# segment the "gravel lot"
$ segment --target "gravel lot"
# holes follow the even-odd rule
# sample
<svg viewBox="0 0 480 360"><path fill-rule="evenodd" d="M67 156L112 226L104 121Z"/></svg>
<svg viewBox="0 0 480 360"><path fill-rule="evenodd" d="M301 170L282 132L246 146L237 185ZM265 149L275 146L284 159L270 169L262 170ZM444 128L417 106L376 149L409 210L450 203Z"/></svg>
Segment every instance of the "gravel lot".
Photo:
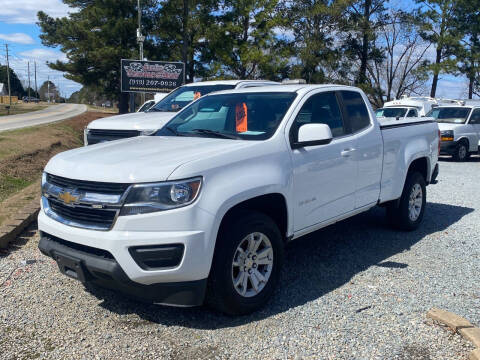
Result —
<svg viewBox="0 0 480 360"><path fill-rule="evenodd" d="M466 163L455 163L448 160L441 161L439 183L428 188L428 206L423 225L418 231L410 233L394 232L386 226L383 209L376 209L310 235L291 244L288 249L281 286L272 302L263 310L250 316L237 318L227 317L203 308L183 309L141 304L125 299L120 295L101 289L86 289L79 283L60 274L54 262L40 254L37 248L38 237L34 227L0 256L0 358L5 359L119 359L123 358L150 359L392 359L467 359L472 347L459 336L426 320L425 314L433 306L452 311L480 326L480 238L480 157L475 157Z"/></svg>

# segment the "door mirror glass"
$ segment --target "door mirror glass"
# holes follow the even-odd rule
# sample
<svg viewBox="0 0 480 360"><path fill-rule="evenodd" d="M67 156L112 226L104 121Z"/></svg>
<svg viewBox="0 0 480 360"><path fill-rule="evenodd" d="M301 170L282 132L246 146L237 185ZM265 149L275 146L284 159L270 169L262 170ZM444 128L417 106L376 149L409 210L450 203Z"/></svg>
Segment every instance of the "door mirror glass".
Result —
<svg viewBox="0 0 480 360"><path fill-rule="evenodd" d="M330 127L325 124L321 124L316 123L312 124L305 124L300 127L298 131L298 141L293 144L293 148L299 148L309 146L322 145L327 144L331 142L333 137Z"/></svg>

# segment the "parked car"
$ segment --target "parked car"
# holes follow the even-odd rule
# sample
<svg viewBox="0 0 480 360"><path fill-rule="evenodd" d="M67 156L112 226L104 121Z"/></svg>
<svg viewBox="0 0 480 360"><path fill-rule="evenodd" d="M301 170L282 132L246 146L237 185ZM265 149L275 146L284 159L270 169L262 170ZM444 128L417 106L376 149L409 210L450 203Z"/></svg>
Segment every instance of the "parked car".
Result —
<svg viewBox="0 0 480 360"><path fill-rule="evenodd" d="M35 103L39 103L40 101L40 99L33 97L24 96L23 98L22 96L22 101L26 103L31 102Z"/></svg>
<svg viewBox="0 0 480 360"><path fill-rule="evenodd" d="M41 237L39 247L42 253L55 259L61 272L73 278L119 290L155 303L194 306L205 302L227 314L244 314L257 310L272 296L280 275L285 244L304 235L367 210L379 204L386 207L389 221L399 229L412 230L421 225L426 205L426 186L433 181L438 169L439 132L437 124L431 119L419 118L379 124L365 94L358 88L336 85L279 85L225 91L209 94L187 106L154 136L126 139L68 151L57 155L48 162L42 180L42 208L37 219Z"/></svg>
<svg viewBox="0 0 480 360"><path fill-rule="evenodd" d="M144 102L137 111L137 113L141 112L145 112L147 111L155 104L155 100L148 100Z"/></svg>
<svg viewBox="0 0 480 360"><path fill-rule="evenodd" d="M199 97L211 92L229 89L236 89L248 87L253 87L278 84L272 81L256 80L225 80L223 81L209 81L192 83L184 85L174 90L154 105L146 112L127 114L100 119L91 122L86 128L84 134L84 141L85 145L91 145L102 142L144 135L150 135L167 123L180 110Z"/></svg>
<svg viewBox="0 0 480 360"><path fill-rule="evenodd" d="M428 115L436 119L441 132L441 154L450 155L457 161L463 161L467 160L471 153L475 153L480 151L480 103L471 102L471 105L463 101L463 105L440 106L432 109Z"/></svg>

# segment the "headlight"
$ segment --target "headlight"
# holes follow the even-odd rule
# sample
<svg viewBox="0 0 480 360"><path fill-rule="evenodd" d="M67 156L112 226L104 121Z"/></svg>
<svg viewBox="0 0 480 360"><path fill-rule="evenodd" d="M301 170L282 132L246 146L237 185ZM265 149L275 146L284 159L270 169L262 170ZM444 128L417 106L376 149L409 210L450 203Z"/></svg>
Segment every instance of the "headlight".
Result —
<svg viewBox="0 0 480 360"><path fill-rule="evenodd" d="M180 181L167 182L151 184L144 184L134 185L130 190L120 213L120 215L129 215L142 214L172 209L186 206L194 202L198 196L203 180L199 177Z"/></svg>
<svg viewBox="0 0 480 360"><path fill-rule="evenodd" d="M41 185L42 191L43 193L43 189L47 181L47 174L48 173L44 172L42 174Z"/></svg>
<svg viewBox="0 0 480 360"><path fill-rule="evenodd" d="M140 131L140 136L147 136L151 135L156 132L156 129L152 130L144 130Z"/></svg>
<svg viewBox="0 0 480 360"><path fill-rule="evenodd" d="M454 139L454 131L452 130L444 130L446 131L441 131L441 141L453 141Z"/></svg>

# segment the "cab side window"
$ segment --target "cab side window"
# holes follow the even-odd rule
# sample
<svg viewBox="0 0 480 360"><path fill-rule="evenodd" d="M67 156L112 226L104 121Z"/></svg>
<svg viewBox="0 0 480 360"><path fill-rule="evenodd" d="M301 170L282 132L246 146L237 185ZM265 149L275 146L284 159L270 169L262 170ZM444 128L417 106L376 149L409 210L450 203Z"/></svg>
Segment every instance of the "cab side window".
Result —
<svg viewBox="0 0 480 360"><path fill-rule="evenodd" d="M305 102L294 121L290 130L290 140L292 144L298 140L298 131L301 126L305 124L314 124L312 123L326 124L330 127L333 137L337 137L342 136L346 133L343 122L340 109L335 92L325 92L313 95Z"/></svg>
<svg viewBox="0 0 480 360"><path fill-rule="evenodd" d="M418 115L417 110L413 109L412 109L407 113L407 117L418 117Z"/></svg>
<svg viewBox="0 0 480 360"><path fill-rule="evenodd" d="M340 91L345 111L345 121L348 133L355 133L364 129L370 126L370 116L368 110L362 97L359 92L349 91Z"/></svg>
<svg viewBox="0 0 480 360"><path fill-rule="evenodd" d="M470 119L469 124L480 124L480 109L475 109L472 114Z"/></svg>

